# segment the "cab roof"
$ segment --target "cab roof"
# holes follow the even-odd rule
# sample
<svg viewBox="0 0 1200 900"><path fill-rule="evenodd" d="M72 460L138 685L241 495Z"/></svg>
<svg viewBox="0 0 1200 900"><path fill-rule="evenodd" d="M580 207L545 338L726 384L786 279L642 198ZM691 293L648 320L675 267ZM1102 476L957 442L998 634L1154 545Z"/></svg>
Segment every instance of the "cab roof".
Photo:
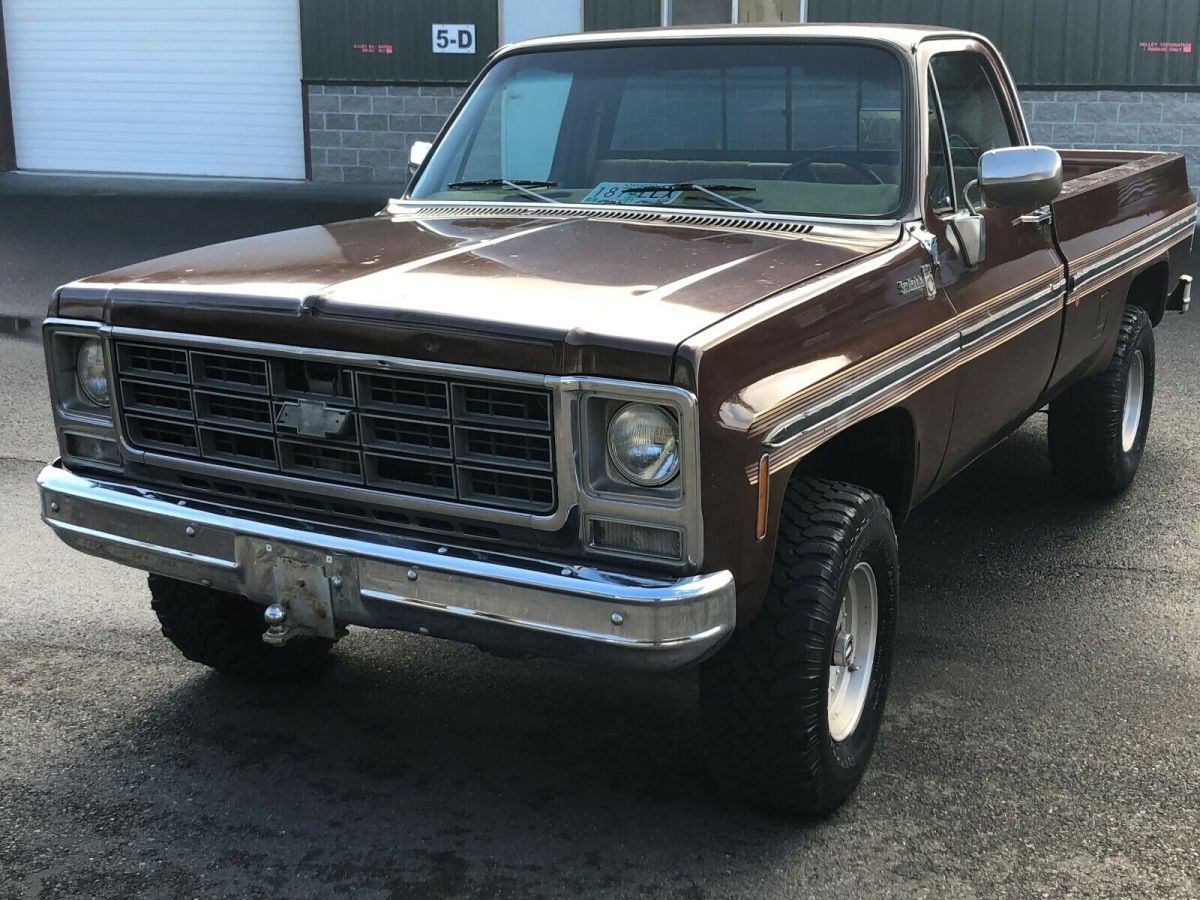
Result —
<svg viewBox="0 0 1200 900"><path fill-rule="evenodd" d="M695 41L708 42L727 38L737 40L797 38L844 39L850 41L867 41L887 43L908 52L921 42L932 39L961 38L983 40L979 35L961 30L934 26L891 24L854 24L820 23L769 26L755 25L730 25L695 27L649 28L594 32L535 38L503 46L498 53L527 49L565 48L590 45Z"/></svg>

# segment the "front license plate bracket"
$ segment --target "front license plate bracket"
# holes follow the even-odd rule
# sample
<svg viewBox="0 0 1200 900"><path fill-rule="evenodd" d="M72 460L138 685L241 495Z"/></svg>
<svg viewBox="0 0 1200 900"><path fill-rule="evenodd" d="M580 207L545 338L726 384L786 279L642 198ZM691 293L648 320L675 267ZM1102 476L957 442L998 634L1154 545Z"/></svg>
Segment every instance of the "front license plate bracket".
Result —
<svg viewBox="0 0 1200 900"><path fill-rule="evenodd" d="M259 602L280 605L286 611L288 628L302 633L333 639L337 636L336 611L340 606L357 604L357 578L354 564L351 559L314 548L283 544L249 537L240 537L237 550L239 566L243 567L248 597Z"/></svg>

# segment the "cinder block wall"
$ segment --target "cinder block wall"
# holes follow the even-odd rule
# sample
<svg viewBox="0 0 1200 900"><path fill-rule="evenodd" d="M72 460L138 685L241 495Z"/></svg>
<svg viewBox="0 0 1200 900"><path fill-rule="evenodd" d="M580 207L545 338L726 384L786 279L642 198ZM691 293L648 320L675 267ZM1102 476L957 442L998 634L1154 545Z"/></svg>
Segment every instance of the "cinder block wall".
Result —
<svg viewBox="0 0 1200 900"><path fill-rule="evenodd" d="M406 184L409 153L412 142L433 139L463 93L463 88L443 86L386 86L308 85L308 122L313 181L394 184Z"/></svg>
<svg viewBox="0 0 1200 900"><path fill-rule="evenodd" d="M1187 158L1189 181L1195 191L1200 185L1200 92L1136 91L1080 91L1024 90L1021 94L1024 109L1034 140L1061 149L1086 148L1171 151L1184 154Z"/></svg>

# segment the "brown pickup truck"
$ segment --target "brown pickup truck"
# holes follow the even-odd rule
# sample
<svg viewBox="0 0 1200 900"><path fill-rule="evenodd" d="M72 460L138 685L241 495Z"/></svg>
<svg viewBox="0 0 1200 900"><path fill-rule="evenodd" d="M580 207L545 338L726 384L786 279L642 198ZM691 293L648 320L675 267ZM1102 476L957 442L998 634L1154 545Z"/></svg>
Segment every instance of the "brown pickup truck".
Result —
<svg viewBox="0 0 1200 900"><path fill-rule="evenodd" d="M1148 434L1155 377L1154 330L1168 309L1187 309L1195 207L1181 156L1032 147L1010 75L990 42L971 33L898 27L806 26L606 33L512 45L496 52L432 147L416 147L410 188L376 217L221 244L76 281L56 292L44 331L61 457L39 475L43 518L72 547L145 570L162 631L190 659L242 677L291 677L316 667L348 626L398 628L512 654L537 654L660 670L695 665L714 782L742 798L810 816L834 810L858 784L878 735L892 660L899 587L895 530L914 506L1046 405L1053 472L1074 492L1112 496L1133 480Z"/></svg>

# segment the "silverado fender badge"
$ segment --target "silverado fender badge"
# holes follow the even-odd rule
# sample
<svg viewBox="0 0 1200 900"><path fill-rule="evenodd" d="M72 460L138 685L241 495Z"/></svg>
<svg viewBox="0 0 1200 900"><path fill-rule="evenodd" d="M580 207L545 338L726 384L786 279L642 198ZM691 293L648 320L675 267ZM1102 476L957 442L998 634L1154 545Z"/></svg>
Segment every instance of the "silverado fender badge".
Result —
<svg viewBox="0 0 1200 900"><path fill-rule="evenodd" d="M293 402L287 402L282 405L276 419L277 424L295 429L298 434L311 437L328 437L341 434L349 416L349 411L330 407L321 400L303 399Z"/></svg>
<svg viewBox="0 0 1200 900"><path fill-rule="evenodd" d="M921 266L919 274L897 281L897 287L901 296L906 296L917 291L923 290L928 299L933 299L936 295L937 288L932 265L926 264Z"/></svg>

